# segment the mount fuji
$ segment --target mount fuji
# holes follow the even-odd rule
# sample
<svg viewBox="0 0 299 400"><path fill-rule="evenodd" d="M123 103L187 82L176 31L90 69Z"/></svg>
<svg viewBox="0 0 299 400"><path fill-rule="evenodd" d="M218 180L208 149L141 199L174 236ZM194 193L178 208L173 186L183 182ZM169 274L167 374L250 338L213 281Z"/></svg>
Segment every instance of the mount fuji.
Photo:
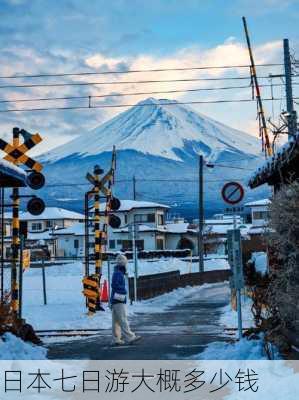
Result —
<svg viewBox="0 0 299 400"><path fill-rule="evenodd" d="M206 210L215 211L224 208L219 192L224 181L231 179L245 182L262 157L258 139L246 133L234 129L201 114L173 100L148 98L92 130L82 134L71 141L44 154L39 157L44 164L48 187L45 188L48 203L58 204L82 210L84 191L88 190L88 185L84 186L79 184L86 183L85 176L88 171L92 172L94 164L100 164L106 170L109 166L113 144L117 148L116 194L121 198L132 198L132 176L136 177L137 200L153 200L167 203L175 211L191 217L196 215L196 207L198 188L198 155L202 154L205 160L216 164L212 170L206 168L204 173ZM247 200L258 197L260 190L247 194Z"/></svg>

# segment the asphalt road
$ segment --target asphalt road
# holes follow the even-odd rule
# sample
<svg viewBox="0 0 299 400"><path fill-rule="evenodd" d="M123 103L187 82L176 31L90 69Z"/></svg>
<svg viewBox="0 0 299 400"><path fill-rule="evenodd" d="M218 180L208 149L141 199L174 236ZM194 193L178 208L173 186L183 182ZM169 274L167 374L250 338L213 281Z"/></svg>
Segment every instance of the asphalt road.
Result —
<svg viewBox="0 0 299 400"><path fill-rule="evenodd" d="M98 335L92 337L73 340L61 343L48 344L49 352L48 357L52 359L128 359L186 359L201 353L209 343L228 339L224 332L224 327L220 325L219 320L221 313L221 308L229 303L229 288L227 283L219 283L202 289L197 294L183 298L179 304L159 313L134 315L130 322L133 331L142 336L142 340L136 344L131 346L111 347L111 331L103 331Z"/></svg>

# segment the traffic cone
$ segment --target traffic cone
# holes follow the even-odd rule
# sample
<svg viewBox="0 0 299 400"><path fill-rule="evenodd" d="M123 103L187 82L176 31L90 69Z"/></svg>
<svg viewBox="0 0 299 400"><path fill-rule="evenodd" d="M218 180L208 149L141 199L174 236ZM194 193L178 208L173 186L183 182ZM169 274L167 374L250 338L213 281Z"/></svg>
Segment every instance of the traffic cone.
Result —
<svg viewBox="0 0 299 400"><path fill-rule="evenodd" d="M107 280L104 280L103 286L101 292L101 298L100 298L102 302L107 302L109 301L109 297L108 288Z"/></svg>

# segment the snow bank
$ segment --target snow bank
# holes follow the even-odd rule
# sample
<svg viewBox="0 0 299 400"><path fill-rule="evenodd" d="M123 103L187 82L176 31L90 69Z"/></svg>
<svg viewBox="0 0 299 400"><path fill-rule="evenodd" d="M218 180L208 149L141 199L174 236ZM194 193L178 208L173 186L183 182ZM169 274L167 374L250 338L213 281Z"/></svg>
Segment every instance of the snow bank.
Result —
<svg viewBox="0 0 299 400"><path fill-rule="evenodd" d="M189 273L198 272L198 262L192 262L190 258L188 259L171 258L165 259L162 258L151 261L147 260L138 260L138 274L141 275L155 274L160 273L172 271L179 270L181 274L185 274ZM207 259L204 260L204 265L205 271L218 270L222 270L229 269L230 267L227 260L225 258L221 258L214 255ZM134 276L134 265L131 260L128 265L128 270L129 276Z"/></svg>
<svg viewBox="0 0 299 400"><path fill-rule="evenodd" d="M256 271L264 275L265 274L267 273L268 269L268 265L267 254L264 252L253 252L251 258L252 261L254 262Z"/></svg>
<svg viewBox="0 0 299 400"><path fill-rule="evenodd" d="M0 339L0 360L41 360L46 359L47 350L43 347L34 345L28 342L25 342L21 339L10 333L5 333Z"/></svg>
<svg viewBox="0 0 299 400"><path fill-rule="evenodd" d="M195 356L194 359L209 360L268 360L263 350L263 343L262 339L256 340L248 340L244 337L243 339L234 343L220 342L214 342L207 347L203 352Z"/></svg>
<svg viewBox="0 0 299 400"><path fill-rule="evenodd" d="M242 316L243 328L246 328L255 327L255 325L253 315L251 311L252 304L252 300L246 296L242 296L241 300L242 306ZM237 311L233 310L230 303L228 305L222 308L222 314L220 318L220 324L226 326L224 327L233 328L237 328L238 317L237 316Z"/></svg>

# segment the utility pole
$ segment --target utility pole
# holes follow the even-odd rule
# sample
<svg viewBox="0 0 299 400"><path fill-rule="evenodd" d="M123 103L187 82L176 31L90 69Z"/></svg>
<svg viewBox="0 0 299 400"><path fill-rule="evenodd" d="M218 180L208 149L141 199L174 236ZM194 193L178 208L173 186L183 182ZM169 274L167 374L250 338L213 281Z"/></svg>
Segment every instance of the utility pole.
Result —
<svg viewBox="0 0 299 400"><path fill-rule="evenodd" d="M204 261L203 252L204 248L203 243L203 236L204 214L203 193L203 169L204 163L203 156L199 154L199 186L198 201L199 219L198 240L198 245L199 267L199 272L204 272Z"/></svg>
<svg viewBox="0 0 299 400"><path fill-rule="evenodd" d="M285 81L286 94L287 110L288 114L287 118L288 124L288 139L290 140L297 132L297 114L294 108L293 100L292 85L292 77L291 62L289 46L289 42L288 38L283 40L284 54Z"/></svg>
<svg viewBox="0 0 299 400"><path fill-rule="evenodd" d="M133 179L133 200L136 200L136 178L134 174Z"/></svg>

